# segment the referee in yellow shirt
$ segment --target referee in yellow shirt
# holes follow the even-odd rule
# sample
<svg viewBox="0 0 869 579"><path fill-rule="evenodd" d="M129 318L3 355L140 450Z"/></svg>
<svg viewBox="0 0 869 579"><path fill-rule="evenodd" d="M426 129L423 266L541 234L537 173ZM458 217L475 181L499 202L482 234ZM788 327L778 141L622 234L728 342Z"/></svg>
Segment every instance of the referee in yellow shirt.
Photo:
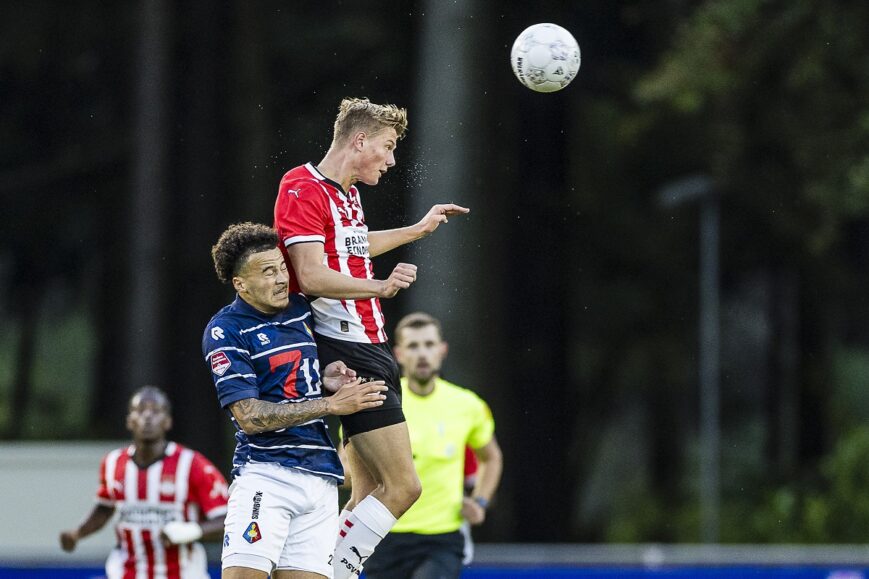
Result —
<svg viewBox="0 0 869 579"><path fill-rule="evenodd" d="M475 526L484 521L489 503L499 484L502 468L502 453L494 435L494 420L487 404L473 392L441 379L439 373L448 348L443 340L440 323L427 313L415 313L402 318L394 332L395 356L403 370L402 388L403 408L410 435L414 463L422 484L422 496L401 517L364 566L367 579L456 579L461 575L464 541L460 529L465 519ZM465 445L472 447L479 461L477 480L470 497L465 497L463 492Z"/></svg>

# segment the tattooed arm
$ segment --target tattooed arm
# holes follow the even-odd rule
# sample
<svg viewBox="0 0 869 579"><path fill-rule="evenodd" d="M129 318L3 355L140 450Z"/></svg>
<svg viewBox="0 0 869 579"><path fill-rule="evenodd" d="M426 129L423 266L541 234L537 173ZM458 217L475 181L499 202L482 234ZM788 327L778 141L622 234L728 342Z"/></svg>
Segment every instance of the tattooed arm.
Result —
<svg viewBox="0 0 869 579"><path fill-rule="evenodd" d="M381 405L385 397L381 392L387 389L383 381L362 383L361 379L357 379L342 386L336 393L329 397L296 403L281 404L250 398L240 400L230 405L230 410L245 434L252 435L295 426L328 415L344 415Z"/></svg>

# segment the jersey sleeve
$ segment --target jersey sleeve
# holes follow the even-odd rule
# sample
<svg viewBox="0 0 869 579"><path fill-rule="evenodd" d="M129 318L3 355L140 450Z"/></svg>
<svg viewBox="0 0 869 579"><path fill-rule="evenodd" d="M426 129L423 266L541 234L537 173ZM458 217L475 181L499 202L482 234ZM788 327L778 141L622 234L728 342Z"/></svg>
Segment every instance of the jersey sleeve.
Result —
<svg viewBox="0 0 869 579"><path fill-rule="evenodd" d="M472 393L476 403L476 407L473 414L473 425L469 433L467 443L472 449L480 449L492 440L494 433L495 425L493 416L489 407L481 398Z"/></svg>
<svg viewBox="0 0 869 579"><path fill-rule="evenodd" d="M478 460L470 445L466 445L465 449L464 472L464 477L474 476L478 469Z"/></svg>
<svg viewBox="0 0 869 579"><path fill-rule="evenodd" d="M228 485L224 476L206 457L199 452L195 452L191 467L189 496L191 501L197 504L206 519L212 519L226 514L228 499Z"/></svg>
<svg viewBox="0 0 869 579"><path fill-rule="evenodd" d="M217 318L207 326L203 338L203 354L211 372L221 406L225 408L236 401L248 398L259 398L259 391L250 353L245 342L241 339L236 329Z"/></svg>
<svg viewBox="0 0 869 579"><path fill-rule="evenodd" d="M109 454L107 454L102 459L99 470L99 484L96 495L96 500L99 504L107 506L114 506L116 502L108 485L108 477L106 472Z"/></svg>
<svg viewBox="0 0 869 579"><path fill-rule="evenodd" d="M280 186L278 200L275 207L275 228L284 247L304 242L318 242L325 243L327 226L332 222L330 209L327 195L320 186L313 182L302 180L283 181Z"/></svg>

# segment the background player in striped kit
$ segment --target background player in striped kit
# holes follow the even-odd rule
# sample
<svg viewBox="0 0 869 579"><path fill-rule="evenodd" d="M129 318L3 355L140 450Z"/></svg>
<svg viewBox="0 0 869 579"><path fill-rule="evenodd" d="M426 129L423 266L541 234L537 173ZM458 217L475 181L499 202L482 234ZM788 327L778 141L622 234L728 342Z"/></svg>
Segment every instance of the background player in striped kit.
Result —
<svg viewBox="0 0 869 579"><path fill-rule="evenodd" d="M343 431L347 439L347 455L354 482L352 496L339 518L341 529L333 561L335 579L343 579L360 573L365 560L400 517L420 496L420 483L413 466L401 401L398 368L387 340L379 298L391 298L416 280L416 265L399 263L386 280L375 280L371 258L431 234L450 216L468 213L468 209L452 204L435 205L416 225L396 229L368 232L356 182L374 186L395 162L394 151L407 126L407 111L394 105L377 105L366 99L347 99L341 101L330 148L318 166L308 163L291 170L282 178L275 207L275 227L280 237L280 245L293 271L291 278L292 290L311 296L320 358L324 363L342 359L363 377L384 380L389 388L383 406L342 418Z"/></svg>
<svg viewBox="0 0 869 579"><path fill-rule="evenodd" d="M342 415L382 405L383 382L364 383L340 361L326 366L321 382L319 362L311 328L311 310L303 296L288 293L288 272L274 230L262 224L242 223L228 227L211 251L219 280L232 284L237 293L235 300L212 317L204 332L202 348L213 377L221 407L227 409L238 432L223 551L223 578L254 579L270 576L277 579L331 577L330 559L337 529L337 484L343 480L343 470L322 418L327 414ZM322 387L335 394L322 398Z"/></svg>
<svg viewBox="0 0 869 579"><path fill-rule="evenodd" d="M167 440L166 435L172 424L170 403L164 392L154 386L144 386L131 397L126 423L134 438L131 446L112 451L102 460L96 505L81 525L60 535L62 549L72 552L79 540L101 529L117 511L119 515L116 531L118 544L107 559L106 572L108 579L162 578L167 579L208 579L207 563L203 547L195 541L204 535L222 533L227 505L227 486L225 478L202 454Z"/></svg>

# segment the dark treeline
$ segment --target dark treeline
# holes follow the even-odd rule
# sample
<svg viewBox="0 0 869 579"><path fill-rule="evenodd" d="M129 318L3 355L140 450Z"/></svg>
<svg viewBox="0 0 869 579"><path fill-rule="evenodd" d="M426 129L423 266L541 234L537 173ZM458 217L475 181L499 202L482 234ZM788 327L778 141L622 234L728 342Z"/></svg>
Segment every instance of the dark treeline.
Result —
<svg viewBox="0 0 869 579"><path fill-rule="evenodd" d="M505 479L482 541L702 541L704 534L701 403L699 381L701 203L664 204L660 191L692 174L708 179L720 209L720 518L715 537L725 542L862 542L869 517L869 396L869 304L869 4L861 2L734 0L503 3L480 0L402 2L86 1L58 3L45 0L5 6L0 31L0 289L0 434L4 440L124 437L124 407L130 391L146 382L163 385L176 403L174 438L197 447L228 470L232 439L199 350L202 327L233 295L213 274L209 249L226 225L247 219L269 223L278 180L289 167L320 159L330 142L332 121L342 96L364 96L409 107L410 132L397 151L398 166L379 187L362 189L370 228L384 229L416 221L432 201L457 201L473 208L469 218L451 220L448 231L377 259L382 274L401 259L420 265L418 285L384 305L391 323L414 308L442 317L452 350L445 371L451 379L478 390L492 405L505 455ZM551 21L570 29L584 50L580 76L564 91L547 95L530 92L513 79L507 56L516 34L531 23Z"/></svg>

